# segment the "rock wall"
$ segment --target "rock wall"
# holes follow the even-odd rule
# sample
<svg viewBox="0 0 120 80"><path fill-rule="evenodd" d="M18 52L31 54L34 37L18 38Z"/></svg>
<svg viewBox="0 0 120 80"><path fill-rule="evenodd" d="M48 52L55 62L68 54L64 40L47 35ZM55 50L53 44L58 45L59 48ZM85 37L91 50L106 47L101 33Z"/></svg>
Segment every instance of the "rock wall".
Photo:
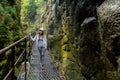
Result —
<svg viewBox="0 0 120 80"><path fill-rule="evenodd" d="M42 24L47 27L48 31L48 34L52 35L49 39L49 47L53 56L54 61L56 62L56 66L60 71L61 74L65 76L65 80L119 80L119 75L118 77L119 71L119 56L120 50L119 52L120 41L119 34L120 30L119 21L120 17L119 0L115 0L115 1L109 0L103 1L105 0L48 0L46 7L46 11L43 16L43 19ZM112 1L112 5L111 3L110 5L111 2ZM107 8L104 7L108 6L107 7Z"/></svg>
<svg viewBox="0 0 120 80"><path fill-rule="evenodd" d="M100 25L99 26L100 36L101 44L102 58L101 56L103 63L104 61L104 66L103 64L105 74L104 75L106 76L106 80L119 80L120 78L120 56L119 58L120 54L120 1L118 0L106 0L100 7L99 6L97 11L98 15L98 20Z"/></svg>

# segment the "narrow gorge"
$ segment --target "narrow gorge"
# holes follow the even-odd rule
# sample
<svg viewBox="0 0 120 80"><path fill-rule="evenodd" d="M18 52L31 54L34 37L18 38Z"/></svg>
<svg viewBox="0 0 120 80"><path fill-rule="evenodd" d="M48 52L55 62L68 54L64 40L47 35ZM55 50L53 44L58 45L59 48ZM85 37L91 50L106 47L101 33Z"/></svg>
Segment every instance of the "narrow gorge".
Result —
<svg viewBox="0 0 120 80"><path fill-rule="evenodd" d="M63 80L116 80L120 80L120 0L0 0L0 80L15 80L22 76L21 75L20 69L22 72L21 65L23 62L23 74L22 78L24 79L28 76L28 80ZM45 61L51 64L45 67L47 72L40 67L39 61L40 57L38 57L39 53L37 51L38 48L33 47L34 43L30 39L30 35L35 36L33 35L38 34L40 26L41 27L45 28L45 32L47 35L48 46L47 55L51 56ZM38 53L37 55L33 55L36 61L32 62L37 65L31 65L32 59L33 57L30 56L33 54ZM29 66L30 69L26 69L26 62L31 64ZM7 47L11 44L13 45L6 49L3 49ZM22 39L23 42L20 41L16 43L15 42ZM48 67L52 64L51 68ZM51 77L51 73L54 75ZM55 77L54 74L58 74ZM17 60L18 64L15 62ZM6 74L7 78L5 79ZM33 71L36 70L36 72Z"/></svg>

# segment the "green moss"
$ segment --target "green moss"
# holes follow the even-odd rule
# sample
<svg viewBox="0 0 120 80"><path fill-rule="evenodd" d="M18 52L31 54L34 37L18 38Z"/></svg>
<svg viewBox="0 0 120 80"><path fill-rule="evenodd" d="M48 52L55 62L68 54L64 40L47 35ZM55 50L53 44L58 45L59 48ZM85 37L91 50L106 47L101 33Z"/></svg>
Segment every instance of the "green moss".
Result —
<svg viewBox="0 0 120 80"><path fill-rule="evenodd" d="M0 66L2 66L6 64L7 62L7 60L4 60L0 62Z"/></svg>
<svg viewBox="0 0 120 80"><path fill-rule="evenodd" d="M19 70L16 66L15 68L15 76L18 77L19 75Z"/></svg>
<svg viewBox="0 0 120 80"><path fill-rule="evenodd" d="M68 38L67 35L64 35L62 39L62 42L60 43L64 44L68 42Z"/></svg>

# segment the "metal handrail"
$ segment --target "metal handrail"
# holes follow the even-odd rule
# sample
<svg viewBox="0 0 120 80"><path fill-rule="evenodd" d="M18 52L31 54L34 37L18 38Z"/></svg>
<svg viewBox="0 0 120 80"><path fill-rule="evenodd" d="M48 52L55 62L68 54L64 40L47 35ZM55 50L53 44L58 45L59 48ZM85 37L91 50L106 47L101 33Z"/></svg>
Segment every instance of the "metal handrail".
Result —
<svg viewBox="0 0 120 80"><path fill-rule="evenodd" d="M6 80L13 70L13 69L12 67L4 78L3 80ZM20 55L18 59L16 61L14 65L15 67L16 65L24 53L26 51L24 50Z"/></svg>
<svg viewBox="0 0 120 80"><path fill-rule="evenodd" d="M0 54L1 54L7 51L13 47L17 44L22 41L29 36L26 36L21 39L15 42L7 47L4 48L0 50Z"/></svg>
<svg viewBox="0 0 120 80"><path fill-rule="evenodd" d="M0 50L0 54L2 54L6 52L11 49L12 49L12 67L6 75L3 80L7 80L7 79L12 73L12 78L11 76L12 80L14 80L14 69L16 65L22 56L24 56L25 60L25 74L26 72L26 52L27 54L26 49L26 47L27 43L26 45L27 40L26 39L30 36L28 35L15 42L7 47L4 48ZM15 62L15 56L14 58L15 52L14 54L15 50L15 46L19 43L23 41L25 40L25 48L19 56L17 60ZM25 80L26 80L26 73L25 75Z"/></svg>

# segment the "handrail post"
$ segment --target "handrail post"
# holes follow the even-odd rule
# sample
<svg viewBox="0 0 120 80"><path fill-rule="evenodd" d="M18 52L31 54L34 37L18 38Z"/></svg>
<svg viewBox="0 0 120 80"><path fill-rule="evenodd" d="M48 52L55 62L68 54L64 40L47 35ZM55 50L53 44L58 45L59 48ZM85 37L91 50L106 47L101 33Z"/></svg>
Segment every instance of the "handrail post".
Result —
<svg viewBox="0 0 120 80"><path fill-rule="evenodd" d="M29 39L29 57L30 55L31 46L30 41L30 37Z"/></svg>
<svg viewBox="0 0 120 80"><path fill-rule="evenodd" d="M27 39L29 36L24 36L23 38L19 39L18 41L14 42L8 46L2 49L0 49L0 54L2 54L8 51L8 50L11 50L10 57L12 57L10 58L10 68L8 72L6 75L3 80L7 80L8 78L12 80L15 80L17 76L15 76L15 67L22 56L23 57L22 60L26 61L24 62L24 66L22 66L23 68L21 69L22 70L24 69L25 70L25 75L24 75L25 78L23 79L26 80L27 77L27 65L26 62L27 62ZM15 49L17 44L19 44L20 42L23 42L24 45L24 49L23 52L20 54L19 58L17 59L17 61L15 61ZM21 75L19 75L19 78ZM24 68L24 67L26 67ZM24 42L23 41L24 41ZM20 72L21 73L21 72Z"/></svg>
<svg viewBox="0 0 120 80"><path fill-rule="evenodd" d="M11 54L12 62L12 69L13 67L12 73L12 77L11 75L12 80L14 80L14 66L15 60L14 62L15 56L15 47L16 46L12 47L12 56Z"/></svg>
<svg viewBox="0 0 120 80"><path fill-rule="evenodd" d="M26 73L27 70L26 69L26 58L27 50L26 52L27 46L27 41L25 37L25 57L24 55L25 59L25 80L26 80L27 71Z"/></svg>

